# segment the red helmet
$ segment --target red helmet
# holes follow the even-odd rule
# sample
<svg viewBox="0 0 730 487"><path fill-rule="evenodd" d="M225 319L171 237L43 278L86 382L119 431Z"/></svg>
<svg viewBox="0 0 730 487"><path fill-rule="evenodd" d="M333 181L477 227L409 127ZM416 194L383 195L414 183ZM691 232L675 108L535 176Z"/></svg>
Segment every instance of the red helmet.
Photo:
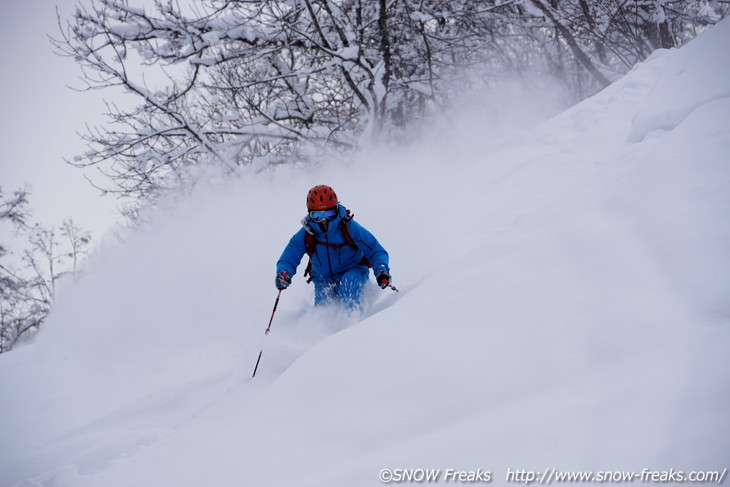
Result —
<svg viewBox="0 0 730 487"><path fill-rule="evenodd" d="M330 186L324 185L318 185L309 190L307 197L307 207L308 211L314 211L327 209L335 207L338 203L338 199L336 193Z"/></svg>

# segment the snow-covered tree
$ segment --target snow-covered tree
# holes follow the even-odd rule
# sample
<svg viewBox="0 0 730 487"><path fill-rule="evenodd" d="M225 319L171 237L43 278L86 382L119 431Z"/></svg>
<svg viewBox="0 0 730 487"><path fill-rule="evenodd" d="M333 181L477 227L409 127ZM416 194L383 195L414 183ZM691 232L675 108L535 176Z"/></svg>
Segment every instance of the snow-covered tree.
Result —
<svg viewBox="0 0 730 487"><path fill-rule="evenodd" d="M0 353L8 351L20 341L35 333L44 321L51 308L58 280L67 275L78 275L78 261L87 251L90 241L90 234L76 226L71 220L64 221L59 232L52 228L48 229L36 224L30 225L29 189L16 190L10 198L4 198L0 189L0 224L14 226L16 231L24 240L22 251L14 258L9 244L0 243Z"/></svg>
<svg viewBox="0 0 730 487"><path fill-rule="evenodd" d="M73 162L79 166L98 165L113 183L105 189L145 201L194 177L196 166L212 163L230 172L248 164L258 168L283 162L313 160L330 151L356 150L362 140L400 139L414 122L432 116L457 96L462 86L454 82L466 72L480 74L474 78L486 83L494 77L537 70L563 84L567 98L574 102L600 89L657 48L678 45L728 12L728 0L641 0L627 3L616 0L325 0L203 0L182 8L175 0L157 0L143 9L123 0L90 0L79 5L56 44L60 52L74 58L81 65L89 89L117 87L132 95L132 104L109 105L110 124L85 135L91 149Z"/></svg>

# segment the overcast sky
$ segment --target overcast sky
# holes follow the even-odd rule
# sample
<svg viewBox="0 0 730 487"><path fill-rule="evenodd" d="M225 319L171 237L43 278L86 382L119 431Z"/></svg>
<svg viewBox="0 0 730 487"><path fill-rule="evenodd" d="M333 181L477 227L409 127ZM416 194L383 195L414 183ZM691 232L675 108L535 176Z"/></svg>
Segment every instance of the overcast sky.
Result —
<svg viewBox="0 0 730 487"><path fill-rule="evenodd" d="M70 216L80 225L97 233L108 227L115 217L113 211L117 204L111 197L102 197L83 177L83 171L67 164L63 161L85 151L86 147L77 134L84 131L86 124L98 124L102 119L103 106L99 93L79 93L69 89L68 85L79 87L80 70L73 60L55 55L48 39L49 34L56 36L59 30L56 15L56 6L65 15L74 8L75 0L34 0L30 1L4 2L0 10L0 64L2 68L0 78L0 139L2 150L0 161L0 185L6 195L27 183L32 186L31 206L36 219L45 225L58 224Z"/></svg>

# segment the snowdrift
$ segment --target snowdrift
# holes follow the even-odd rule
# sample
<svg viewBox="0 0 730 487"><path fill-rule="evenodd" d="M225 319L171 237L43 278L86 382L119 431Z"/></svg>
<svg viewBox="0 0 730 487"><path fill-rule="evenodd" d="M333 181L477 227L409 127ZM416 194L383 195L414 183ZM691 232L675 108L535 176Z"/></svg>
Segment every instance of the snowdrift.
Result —
<svg viewBox="0 0 730 487"><path fill-rule="evenodd" d="M376 486L382 469L413 468L491 472L492 484L505 485L509 471L579 470L583 471L720 470L729 467L730 335L730 50L730 23L726 20L681 49L659 52L606 90L542 124L495 139L492 126L468 119L459 134L434 133L431 142L396 153L372 150L355 165L324 164L313 174L290 168L200 190L172 210L160 211L122 246L108 244L95 255L88 275L64 291L37 343L0 356L0 484L11 486ZM274 263L301 217L307 188L321 182L335 187L342 200L389 251L398 294L369 285L365 316L351 316L339 309L312 309L310 289L299 274L283 296L269 336L263 336L276 293L273 284ZM265 351L256 379L248 381L259 350Z"/></svg>

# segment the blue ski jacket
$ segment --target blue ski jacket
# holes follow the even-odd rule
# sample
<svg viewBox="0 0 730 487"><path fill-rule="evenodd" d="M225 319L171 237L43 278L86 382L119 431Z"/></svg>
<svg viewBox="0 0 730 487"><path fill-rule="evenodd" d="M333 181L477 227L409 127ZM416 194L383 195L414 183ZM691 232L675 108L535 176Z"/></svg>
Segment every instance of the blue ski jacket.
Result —
<svg viewBox="0 0 730 487"><path fill-rule="evenodd" d="M305 232L309 230L314 233L316 240L330 245L317 244L311 258L311 275L314 280L321 282L338 282L345 272L362 263L364 256L369 261L376 276L382 270L389 272L389 257L387 252L372 234L352 218L348 223L349 232L358 249L346 245L338 227L339 221L347 216L347 211L342 205L338 205L338 216L327 224L325 229L311 219L308 213L302 221L303 227L291 238L277 263L277 274L284 270L293 277L302 258L306 254L305 239Z"/></svg>

